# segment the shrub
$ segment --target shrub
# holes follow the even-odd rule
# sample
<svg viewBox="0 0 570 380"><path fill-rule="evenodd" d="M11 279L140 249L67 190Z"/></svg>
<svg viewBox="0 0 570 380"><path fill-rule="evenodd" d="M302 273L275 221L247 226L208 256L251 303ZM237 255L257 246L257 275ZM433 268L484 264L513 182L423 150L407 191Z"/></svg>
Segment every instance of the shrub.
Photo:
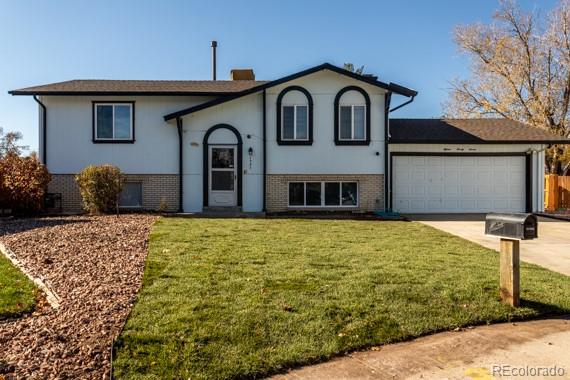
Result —
<svg viewBox="0 0 570 380"><path fill-rule="evenodd" d="M38 212L43 209L44 198L48 185L51 180L51 176L45 166L41 164L35 155L24 157L11 153L5 156L0 162L0 200L2 207L11 209L13 214L29 214Z"/></svg>
<svg viewBox="0 0 570 380"><path fill-rule="evenodd" d="M76 175L76 180L79 186L83 202L84 209L92 214L103 213L110 213L116 210L117 206L118 198L121 192L124 180L119 168L106 164L98 166L88 166Z"/></svg>

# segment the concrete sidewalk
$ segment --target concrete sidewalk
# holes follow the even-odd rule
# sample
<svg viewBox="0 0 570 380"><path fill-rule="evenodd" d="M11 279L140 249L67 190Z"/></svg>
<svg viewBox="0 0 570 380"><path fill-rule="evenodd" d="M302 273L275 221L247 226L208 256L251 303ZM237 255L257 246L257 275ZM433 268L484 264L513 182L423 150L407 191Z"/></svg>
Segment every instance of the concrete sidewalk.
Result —
<svg viewBox="0 0 570 380"><path fill-rule="evenodd" d="M512 372L514 367L556 367L557 374L562 376L548 378L557 378L570 379L570 316L565 317L526 322L509 323L477 327L461 331L440 333L416 339L412 341L383 346L366 352L359 352L324 363L293 370L286 374L275 376L275 380L312 379L398 379L404 378L421 379L484 379L503 378L513 378L522 379L530 377L518 376L514 377L508 376L508 370ZM494 372L500 365L502 373Z"/></svg>

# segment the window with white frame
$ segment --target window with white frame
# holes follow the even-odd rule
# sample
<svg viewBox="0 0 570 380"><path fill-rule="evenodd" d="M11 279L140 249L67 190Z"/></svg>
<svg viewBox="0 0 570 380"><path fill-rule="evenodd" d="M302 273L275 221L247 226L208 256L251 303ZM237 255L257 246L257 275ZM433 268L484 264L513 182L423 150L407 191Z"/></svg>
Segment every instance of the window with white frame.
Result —
<svg viewBox="0 0 570 380"><path fill-rule="evenodd" d="M289 195L288 203L289 207L358 207L358 183L353 181L349 182L339 181L322 181L318 182L314 181L308 181L304 182L289 182L289 187L288 191Z"/></svg>
<svg viewBox="0 0 570 380"><path fill-rule="evenodd" d="M282 105L282 122L281 139L285 141L306 141L309 139L308 126L308 105Z"/></svg>
<svg viewBox="0 0 570 380"><path fill-rule="evenodd" d="M131 142L134 140L133 103L94 103L94 141L123 142Z"/></svg>
<svg viewBox="0 0 570 380"><path fill-rule="evenodd" d="M339 129L339 139L342 140L355 141L366 140L366 105L362 104L339 104L339 111L340 118Z"/></svg>

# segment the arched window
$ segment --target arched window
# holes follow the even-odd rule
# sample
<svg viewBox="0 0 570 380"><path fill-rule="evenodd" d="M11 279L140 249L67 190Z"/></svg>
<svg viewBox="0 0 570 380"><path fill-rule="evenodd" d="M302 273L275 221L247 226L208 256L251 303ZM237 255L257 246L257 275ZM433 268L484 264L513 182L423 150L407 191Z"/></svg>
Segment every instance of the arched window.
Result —
<svg viewBox="0 0 570 380"><path fill-rule="evenodd" d="M277 132L276 130L277 142L280 145L311 145L313 140L313 101L309 92L305 89L299 86L290 86L281 91L277 99Z"/></svg>
<svg viewBox="0 0 570 380"><path fill-rule="evenodd" d="M336 96L334 102L335 113L334 118L334 133L336 145L370 145L370 99L367 93L362 88L355 86L347 86L339 91Z"/></svg>

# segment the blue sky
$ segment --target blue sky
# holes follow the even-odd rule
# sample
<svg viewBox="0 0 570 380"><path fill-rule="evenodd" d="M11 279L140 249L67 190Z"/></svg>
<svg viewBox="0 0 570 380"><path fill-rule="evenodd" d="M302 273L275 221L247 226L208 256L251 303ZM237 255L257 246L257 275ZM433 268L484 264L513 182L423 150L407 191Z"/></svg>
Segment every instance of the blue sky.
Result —
<svg viewBox="0 0 570 380"><path fill-rule="evenodd" d="M210 40L218 40L218 79L227 79L232 67L253 67L258 79L274 79L325 62L341 65L348 61L365 67L365 71L378 75L381 80L395 82L420 91L413 104L394 113L393 117L438 117L441 113L441 104L446 98L450 80L468 75L467 60L458 54L452 40L452 30L455 25L489 20L499 3L495 0L459 1L455 0L359 1L312 1L306 0L270 1L145 1L85 1L81 0L57 1L0 0L0 125L6 130L18 130L24 134L24 143L37 150L37 106L31 97L15 97L7 94L8 90L29 86L73 79L210 79ZM518 0L525 9L536 9L546 14L556 4L556 0Z"/></svg>

